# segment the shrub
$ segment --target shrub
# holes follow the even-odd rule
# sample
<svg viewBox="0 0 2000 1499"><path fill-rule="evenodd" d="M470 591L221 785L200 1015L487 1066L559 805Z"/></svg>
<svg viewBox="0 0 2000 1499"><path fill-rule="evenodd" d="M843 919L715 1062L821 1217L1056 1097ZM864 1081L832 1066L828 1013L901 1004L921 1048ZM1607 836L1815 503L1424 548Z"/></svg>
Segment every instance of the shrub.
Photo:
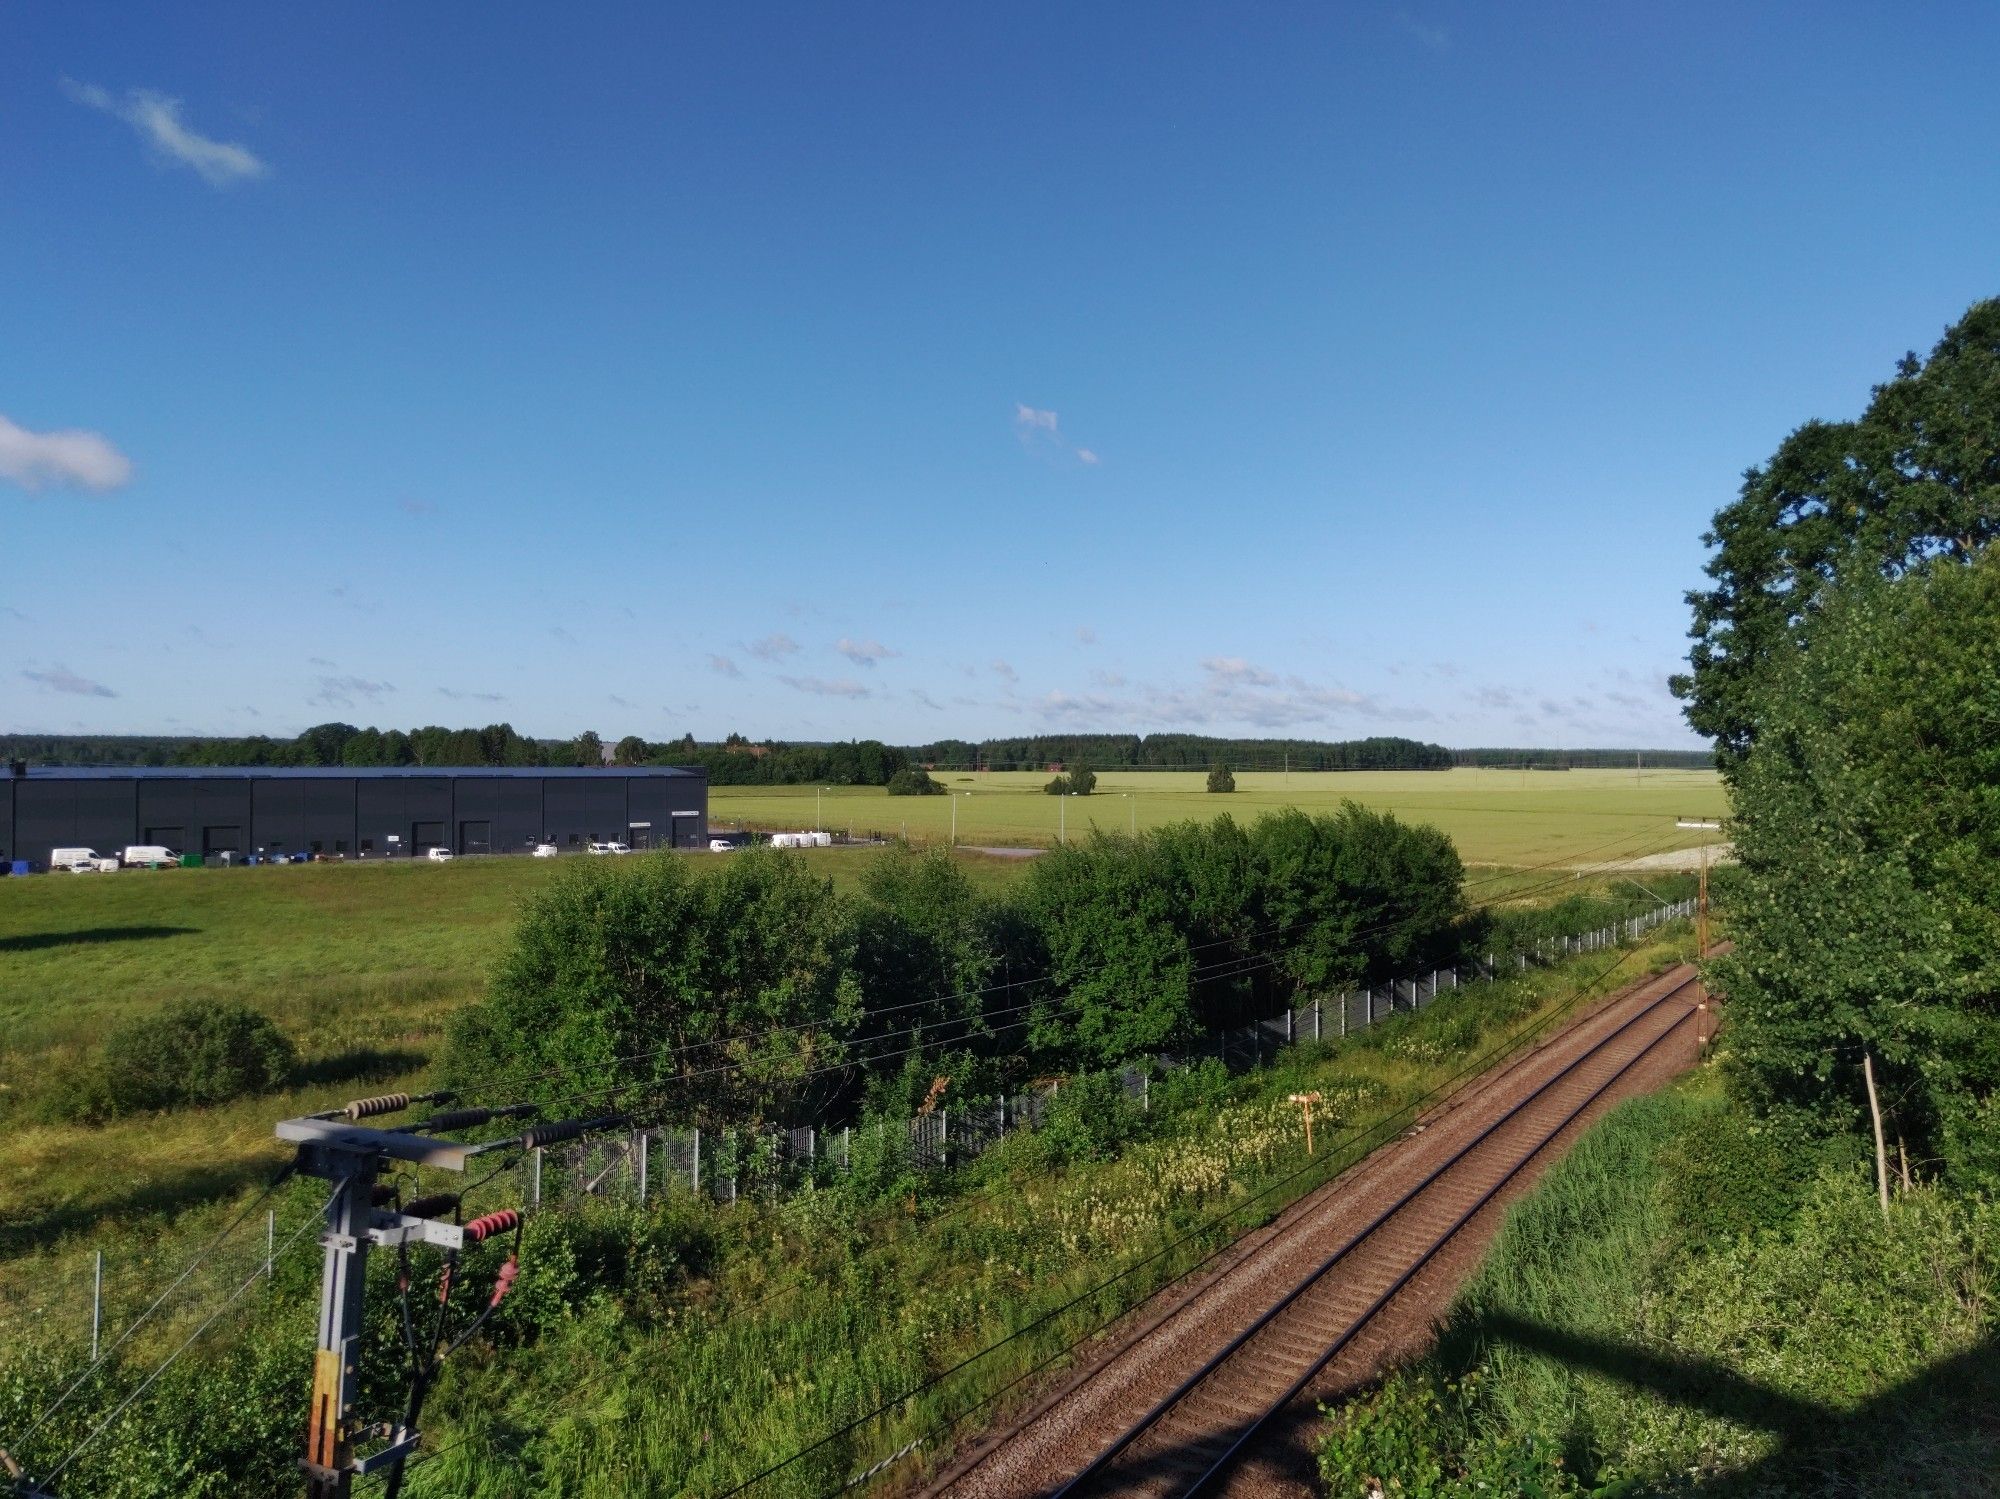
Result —
<svg viewBox="0 0 2000 1499"><path fill-rule="evenodd" d="M1226 765L1218 764L1210 768L1207 777L1206 790L1211 793L1229 793L1235 791L1236 785L1233 773Z"/></svg>
<svg viewBox="0 0 2000 1499"><path fill-rule="evenodd" d="M1127 1097L1117 1074L1097 1072L1066 1080L1050 1100L1036 1136L1046 1160L1054 1166L1106 1160L1143 1127L1144 1117L1137 1105Z"/></svg>
<svg viewBox="0 0 2000 1499"><path fill-rule="evenodd" d="M945 794L946 788L930 776L928 772L920 768L905 768L895 772L886 783L886 794L893 796L925 796Z"/></svg>
<svg viewBox="0 0 2000 1499"><path fill-rule="evenodd" d="M1080 766L1067 774L1059 774L1044 785L1044 792L1051 795L1090 795L1094 789L1096 782L1096 774L1086 767Z"/></svg>
<svg viewBox="0 0 2000 1499"><path fill-rule="evenodd" d="M59 1081L52 1092L50 1112L71 1119L98 1121L131 1113L185 1106L208 1106L274 1090L289 1081L298 1064L296 1049L269 1018L238 1002L213 999L179 1001L118 1027L108 1036L101 1058Z"/></svg>
<svg viewBox="0 0 2000 1499"><path fill-rule="evenodd" d="M1149 1089L1152 1112L1164 1118L1192 1111L1212 1112L1230 1102L1234 1089L1226 1066L1216 1058L1208 1057L1183 1068L1174 1069L1153 1080Z"/></svg>

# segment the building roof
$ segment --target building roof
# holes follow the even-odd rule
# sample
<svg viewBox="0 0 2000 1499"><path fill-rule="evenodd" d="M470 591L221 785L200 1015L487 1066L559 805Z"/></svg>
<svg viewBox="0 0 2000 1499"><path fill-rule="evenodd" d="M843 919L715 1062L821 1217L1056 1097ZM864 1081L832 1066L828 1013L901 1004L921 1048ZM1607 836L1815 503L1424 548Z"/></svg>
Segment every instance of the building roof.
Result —
<svg viewBox="0 0 2000 1499"><path fill-rule="evenodd" d="M464 778L622 779L663 777L706 778L706 770L699 767L570 767L564 768L463 766L331 767L84 766L28 766L25 777L30 780L214 779L221 778L318 779Z"/></svg>

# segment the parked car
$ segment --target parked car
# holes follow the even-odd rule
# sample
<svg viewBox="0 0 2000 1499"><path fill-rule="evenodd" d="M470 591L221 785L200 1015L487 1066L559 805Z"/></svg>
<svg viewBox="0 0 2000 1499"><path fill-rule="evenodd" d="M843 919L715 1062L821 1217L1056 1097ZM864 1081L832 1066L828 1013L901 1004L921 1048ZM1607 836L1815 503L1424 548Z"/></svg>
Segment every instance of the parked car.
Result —
<svg viewBox="0 0 2000 1499"><path fill-rule="evenodd" d="M616 841L592 841L587 848L588 853L595 855L620 855L632 853L630 845Z"/></svg>
<svg viewBox="0 0 2000 1499"><path fill-rule="evenodd" d="M553 858L559 856L559 849L556 844L549 842L539 842L532 848L532 857L541 858Z"/></svg>
<svg viewBox="0 0 2000 1499"><path fill-rule="evenodd" d="M709 843L709 850L715 852L730 852L734 846L728 839L720 838L710 838Z"/></svg>
<svg viewBox="0 0 2000 1499"><path fill-rule="evenodd" d="M174 867L180 865L181 857L179 852L162 845L134 845L125 847L122 853L122 862L125 867Z"/></svg>
<svg viewBox="0 0 2000 1499"><path fill-rule="evenodd" d="M115 872L120 866L118 859L100 855L93 849L84 847L52 848L49 863L50 871L65 870L78 873L89 872Z"/></svg>
<svg viewBox="0 0 2000 1499"><path fill-rule="evenodd" d="M427 849L426 856L432 862L447 862L453 860L454 854L452 850L446 847L436 846Z"/></svg>

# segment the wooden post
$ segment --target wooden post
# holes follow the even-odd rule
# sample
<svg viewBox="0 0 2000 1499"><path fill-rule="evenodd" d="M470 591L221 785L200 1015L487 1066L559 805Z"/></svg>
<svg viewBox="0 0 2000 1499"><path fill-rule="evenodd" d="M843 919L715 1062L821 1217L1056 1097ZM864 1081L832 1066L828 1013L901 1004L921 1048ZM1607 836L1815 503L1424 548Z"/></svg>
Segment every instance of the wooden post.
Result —
<svg viewBox="0 0 2000 1499"><path fill-rule="evenodd" d="M1886 1220L1889 1213L1889 1193L1887 1161L1884 1130L1872 1063L1872 1054L1863 1047L1864 1077L1872 1121L1875 1149L1876 1171L1881 1209Z"/></svg>
<svg viewBox="0 0 2000 1499"><path fill-rule="evenodd" d="M1322 1094L1318 1091L1289 1094L1289 1100L1302 1106L1304 1125L1309 1157L1314 1154L1312 1127L1312 1106L1321 1100Z"/></svg>

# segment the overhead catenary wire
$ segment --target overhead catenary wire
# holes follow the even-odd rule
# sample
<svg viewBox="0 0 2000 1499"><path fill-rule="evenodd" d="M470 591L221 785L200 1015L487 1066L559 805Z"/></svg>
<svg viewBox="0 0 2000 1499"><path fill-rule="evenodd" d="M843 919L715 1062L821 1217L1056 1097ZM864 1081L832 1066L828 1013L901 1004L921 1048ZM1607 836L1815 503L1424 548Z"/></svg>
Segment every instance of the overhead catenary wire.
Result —
<svg viewBox="0 0 2000 1499"><path fill-rule="evenodd" d="M267 1272L262 1259L249 1275L121 1401L89 1431L49 1473L44 1485L54 1483L94 1441L113 1425L222 1315L252 1285ZM301 1222L272 1258L286 1254L318 1221L318 1212ZM333 1194L329 1194L325 1202L331 1203Z"/></svg>
<svg viewBox="0 0 2000 1499"><path fill-rule="evenodd" d="M608 1069L728 1046L741 1046L780 1036L827 1029L902 1010L943 1005L1048 980L1054 975L1043 972L999 983L863 1011L845 1021L813 1020L700 1042L672 1044L628 1053L600 1064ZM649 1084L682 1083L747 1070L762 1063L752 1060L728 1062L678 1073L670 1079L643 1079L623 1084L602 1084L543 1100L544 1107L553 1108L585 1099L609 1097ZM927 1050L954 1038L947 1037L894 1051L853 1058L786 1079L818 1075ZM976 1028L990 1023L995 1017L1033 1009L1040 1001L993 1011L946 1017L918 1029L959 1025ZM1241 944L1290 930L1304 923L1290 923L1215 939L1189 947L1190 952ZM1562 865L1579 855L1570 854L1538 866L1525 866L1466 882L1468 888L1507 881ZM1377 936L1409 924L1415 918L1405 917L1340 934L1348 941ZM568 1066L527 1074L508 1083L511 1089L575 1073L576 1067ZM1585 851L1585 855L1658 837L1656 829L1648 828ZM1548 885L1516 892L1516 897L1539 893L1566 881L1554 881Z"/></svg>
<svg viewBox="0 0 2000 1499"><path fill-rule="evenodd" d="M1637 953L1627 952L1586 978L1562 1005L1530 1022L1475 1057L1424 1094L1375 1122L1346 1132L1325 1154L1273 1179L1248 1197L1238 1200L1161 1247L997 1341L967 1356L929 1381L891 1399L763 1471L709 1498L727 1499L915 1397L1036 1328L1096 1296L1178 1248L1203 1236L1316 1168L1327 1167L1340 1158L1340 1152L1394 1127L1436 1102L1469 1077L1479 1073L1569 1013ZM1007 1384L954 1413L948 1421L930 1429L919 1441L929 1440L1060 1359L1129 1312L1129 1305L1053 1352ZM540 1409L546 1415L602 1388L631 1370L620 1367L566 1389ZM468 1432L443 1446L413 1458L409 1465L413 1470L477 1440L478 1433ZM1147 1294L1153 1294L1201 1269L1235 1241L1230 1238ZM791 1292L787 1290L742 1306L731 1304L727 1309L733 1316L752 1311ZM851 1481L833 1493L854 1486Z"/></svg>
<svg viewBox="0 0 2000 1499"><path fill-rule="evenodd" d="M173 1294L220 1245L247 1222L259 1207L293 1174L295 1167L289 1163L276 1173L263 1190L198 1251L175 1279L63 1390L18 1441L23 1444L32 1439L68 1401L166 1302Z"/></svg>

